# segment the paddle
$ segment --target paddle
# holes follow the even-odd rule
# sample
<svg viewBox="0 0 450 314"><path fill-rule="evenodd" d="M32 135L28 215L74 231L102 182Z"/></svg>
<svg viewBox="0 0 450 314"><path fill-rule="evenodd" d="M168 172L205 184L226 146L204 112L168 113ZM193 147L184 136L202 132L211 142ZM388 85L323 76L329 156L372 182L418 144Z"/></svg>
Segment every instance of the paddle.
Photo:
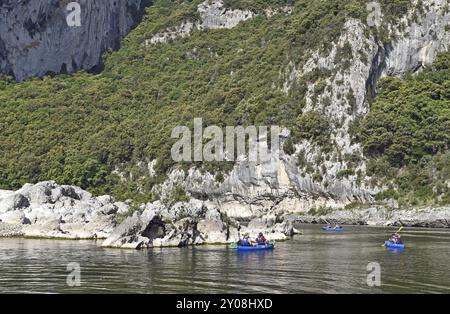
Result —
<svg viewBox="0 0 450 314"><path fill-rule="evenodd" d="M237 222L238 239L238 243L241 239L241 235L240 233L241 227L239 222ZM229 247L232 249L238 248L237 247L237 243L231 243Z"/></svg>
<svg viewBox="0 0 450 314"><path fill-rule="evenodd" d="M404 227L402 226L394 233L398 233L397 234L401 232ZM383 242L382 247L386 246L385 242L384 244Z"/></svg>

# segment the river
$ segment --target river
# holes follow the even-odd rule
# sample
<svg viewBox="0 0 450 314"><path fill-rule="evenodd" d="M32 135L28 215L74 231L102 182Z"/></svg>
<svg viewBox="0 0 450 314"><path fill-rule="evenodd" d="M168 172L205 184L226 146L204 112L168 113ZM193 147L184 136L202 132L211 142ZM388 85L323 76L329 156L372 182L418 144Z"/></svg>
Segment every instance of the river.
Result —
<svg viewBox="0 0 450 314"><path fill-rule="evenodd" d="M225 246L201 246L193 248L169 248L140 251L101 248L97 241L73 241L18 239L0 239L0 292L39 293L231 293L450 293L450 232L446 230L409 228L402 231L407 247L404 251L389 251L380 246L394 229L352 226L346 227L344 233L321 232L318 225L301 225L302 234L289 241L278 243L275 251L239 253ZM80 267L80 286L71 287L67 283L68 263L78 263ZM367 270L367 264L376 262L380 265L380 286L369 287L367 277L375 273Z"/></svg>

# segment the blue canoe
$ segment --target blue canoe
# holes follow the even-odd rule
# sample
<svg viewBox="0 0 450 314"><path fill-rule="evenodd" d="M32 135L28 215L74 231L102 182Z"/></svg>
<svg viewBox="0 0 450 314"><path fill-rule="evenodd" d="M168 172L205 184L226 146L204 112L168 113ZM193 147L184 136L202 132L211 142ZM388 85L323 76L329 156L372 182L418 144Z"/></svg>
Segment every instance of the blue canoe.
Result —
<svg viewBox="0 0 450 314"><path fill-rule="evenodd" d="M395 244L389 241L385 241L384 243L387 248L402 249L406 248L404 244Z"/></svg>
<svg viewBox="0 0 450 314"><path fill-rule="evenodd" d="M343 231L343 227L335 228L337 227L328 228L330 227L322 227L321 230L326 231Z"/></svg>
<svg viewBox="0 0 450 314"><path fill-rule="evenodd" d="M272 244L268 245L264 245L250 246L238 246L235 248L239 251L253 251L266 250L270 250L274 249L274 245Z"/></svg>

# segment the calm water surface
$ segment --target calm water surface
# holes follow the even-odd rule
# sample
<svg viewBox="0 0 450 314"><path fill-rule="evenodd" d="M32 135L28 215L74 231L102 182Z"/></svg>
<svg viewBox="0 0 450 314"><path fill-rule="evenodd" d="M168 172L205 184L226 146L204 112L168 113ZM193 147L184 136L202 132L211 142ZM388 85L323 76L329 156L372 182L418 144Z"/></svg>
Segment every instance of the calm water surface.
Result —
<svg viewBox="0 0 450 314"><path fill-rule="evenodd" d="M239 253L224 246L205 246L190 248L153 249L148 251L122 250L101 248L96 241L72 241L13 239L0 239L0 292L77 293L226 293L342 293L450 293L450 232L443 230L419 229L406 229L402 231L407 247L403 252L388 251L380 246L393 229L362 227L346 227L343 233L322 233L317 225L300 226L304 234L282 243L278 243L276 249L270 252L249 252ZM367 265L371 261L381 265L381 287L370 288L367 284ZM81 266L81 287L71 287L67 286L67 264L76 262Z"/></svg>

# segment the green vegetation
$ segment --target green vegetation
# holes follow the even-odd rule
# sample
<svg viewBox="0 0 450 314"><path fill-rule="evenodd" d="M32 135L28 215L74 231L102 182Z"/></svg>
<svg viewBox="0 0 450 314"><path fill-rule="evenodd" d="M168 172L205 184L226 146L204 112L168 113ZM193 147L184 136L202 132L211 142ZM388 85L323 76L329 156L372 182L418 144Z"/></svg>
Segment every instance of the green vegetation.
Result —
<svg viewBox="0 0 450 314"><path fill-rule="evenodd" d="M366 156L372 159L368 162L368 174L379 178L382 182L391 183L392 187L389 192L379 195L379 199L392 197L400 200L406 205L448 204L450 199L450 191L448 187L450 177L450 51L439 56L434 65L415 77L405 79L395 78L386 78L379 83L379 94L369 114L359 125L356 132L357 138L363 145Z"/></svg>
<svg viewBox="0 0 450 314"><path fill-rule="evenodd" d="M308 212L309 215L316 216L325 216L330 214L337 210L329 207L323 206L320 207L316 208L311 208Z"/></svg>
<svg viewBox="0 0 450 314"><path fill-rule="evenodd" d="M298 117L296 125L292 128L293 130L293 138L306 139L312 140L323 146L329 145L330 140L329 139L331 131L330 125L328 121L319 112L311 111L312 112L307 112Z"/></svg>
<svg viewBox="0 0 450 314"><path fill-rule="evenodd" d="M190 38L178 39L170 43L145 47L144 42L158 32L183 20L197 18L196 7L202 0L183 1L157 0L149 9L141 24L123 41L121 50L104 54L105 70L100 74L94 75L81 72L72 76L62 75L16 83L8 78L0 78L0 188L15 189L27 183L53 179L62 184L75 184L96 194L111 194L122 200L132 198L139 202L151 200L160 197L151 192L153 186L163 181L167 171L175 166L186 167L191 165L175 165L170 157L170 149L175 140L170 139L171 130L178 125L192 126L194 117L202 117L205 125L283 125L293 130L295 142L305 137L328 147L329 122L315 112L303 114L307 82L296 82L287 96L281 90L287 78L282 74L291 62L300 66L316 50L327 51L339 36L348 17L359 18L365 23L367 15L365 0L271 0L225 0L230 7L250 9L260 12L268 7L275 8L293 4L292 15L279 14L269 18L262 14L230 30L195 31ZM384 0L380 1L389 20L399 18L411 4L408 0ZM415 155L398 156L395 144L383 148L389 156L389 161L407 162L422 155L419 150ZM205 170L216 172L219 181L232 165L207 163L194 165ZM423 149L426 154L442 150L445 139L436 135L431 144ZM315 72L306 80L318 83L316 93L321 94L323 73ZM157 159L154 178L148 175L147 162ZM170 202L185 198L184 192L177 189ZM426 84L441 85L438 81L424 79ZM285 149L293 149L292 141Z"/></svg>
<svg viewBox="0 0 450 314"><path fill-rule="evenodd" d="M163 204L167 206L167 207L171 207L173 205L178 202L185 202L189 201L189 197L188 196L184 190L180 185L176 185L167 198L162 200Z"/></svg>

